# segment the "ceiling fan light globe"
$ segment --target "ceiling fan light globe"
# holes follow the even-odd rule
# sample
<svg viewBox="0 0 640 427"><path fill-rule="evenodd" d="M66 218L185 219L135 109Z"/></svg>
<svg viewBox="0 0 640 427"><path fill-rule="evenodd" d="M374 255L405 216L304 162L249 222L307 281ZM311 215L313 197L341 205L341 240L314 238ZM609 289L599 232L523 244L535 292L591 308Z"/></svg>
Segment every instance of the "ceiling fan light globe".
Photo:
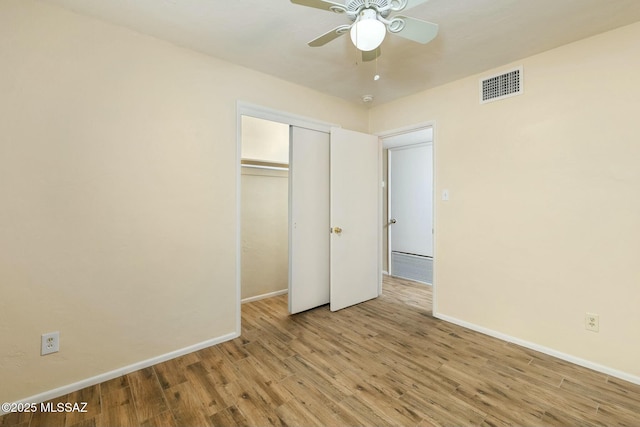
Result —
<svg viewBox="0 0 640 427"><path fill-rule="evenodd" d="M386 34L386 26L381 22L376 19L362 19L357 22L351 27L350 34L353 43L360 51L371 51L376 49L380 46L384 39Z"/></svg>

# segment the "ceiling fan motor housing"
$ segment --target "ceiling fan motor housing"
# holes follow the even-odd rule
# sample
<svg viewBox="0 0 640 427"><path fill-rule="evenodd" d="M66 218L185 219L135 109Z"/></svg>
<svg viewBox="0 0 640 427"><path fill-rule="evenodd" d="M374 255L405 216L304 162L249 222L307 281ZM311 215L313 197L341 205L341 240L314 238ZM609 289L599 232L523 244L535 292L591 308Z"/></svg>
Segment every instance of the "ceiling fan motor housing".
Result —
<svg viewBox="0 0 640 427"><path fill-rule="evenodd" d="M360 11L367 8L365 0L348 0L345 6L350 13L348 13L349 16L353 16L354 19ZM384 8L389 5L389 0L368 0L369 8L372 8L378 12L379 10ZM383 17L389 16L390 10L387 9L379 13Z"/></svg>

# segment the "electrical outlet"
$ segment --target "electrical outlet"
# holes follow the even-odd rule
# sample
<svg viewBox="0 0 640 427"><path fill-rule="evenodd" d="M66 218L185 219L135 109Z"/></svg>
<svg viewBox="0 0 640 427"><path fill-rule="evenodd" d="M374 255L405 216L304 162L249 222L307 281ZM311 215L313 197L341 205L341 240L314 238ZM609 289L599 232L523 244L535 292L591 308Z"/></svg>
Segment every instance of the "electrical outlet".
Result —
<svg viewBox="0 0 640 427"><path fill-rule="evenodd" d="M60 340L59 331L49 333L41 335L41 355L43 356L49 354L54 353L59 351Z"/></svg>
<svg viewBox="0 0 640 427"><path fill-rule="evenodd" d="M590 313L586 313L585 318L585 329L595 332L599 332L599 315L597 314Z"/></svg>

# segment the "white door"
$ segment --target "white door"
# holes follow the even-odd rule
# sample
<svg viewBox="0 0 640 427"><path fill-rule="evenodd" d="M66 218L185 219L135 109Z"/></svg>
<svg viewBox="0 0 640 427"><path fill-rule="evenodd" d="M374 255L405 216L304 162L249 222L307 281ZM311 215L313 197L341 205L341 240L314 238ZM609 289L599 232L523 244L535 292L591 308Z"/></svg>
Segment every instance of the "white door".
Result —
<svg viewBox="0 0 640 427"><path fill-rule="evenodd" d="M330 272L330 307L332 312L379 296L381 279L380 256L381 213L380 206L381 187L380 174L380 145L377 137L334 127L331 131L330 174L331 223Z"/></svg>
<svg viewBox="0 0 640 427"><path fill-rule="evenodd" d="M433 147L430 143L397 148L389 150L390 225L391 251L430 257L433 257L433 211L432 207L433 191L433 175L432 171L433 155Z"/></svg>
<svg viewBox="0 0 640 427"><path fill-rule="evenodd" d="M380 146L376 136L333 128L330 137L326 133L292 126L290 146L289 295L289 312L293 314L329 303L332 312L379 296L381 279L380 258L380 239L381 225L380 202Z"/></svg>
<svg viewBox="0 0 640 427"><path fill-rule="evenodd" d="M290 142L289 199L289 313L296 313L329 303L330 286L329 281L330 231L329 190L329 133L291 126Z"/></svg>

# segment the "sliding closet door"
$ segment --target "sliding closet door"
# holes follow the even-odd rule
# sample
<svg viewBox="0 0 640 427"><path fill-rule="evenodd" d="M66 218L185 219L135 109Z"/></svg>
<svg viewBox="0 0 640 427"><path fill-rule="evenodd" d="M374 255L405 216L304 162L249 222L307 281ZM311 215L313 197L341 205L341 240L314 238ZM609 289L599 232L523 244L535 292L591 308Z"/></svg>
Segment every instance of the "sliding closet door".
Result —
<svg viewBox="0 0 640 427"><path fill-rule="evenodd" d="M327 133L291 126L290 136L289 207L289 312L293 314L326 304L330 301L329 269L330 248L329 169L329 151L330 135Z"/></svg>

